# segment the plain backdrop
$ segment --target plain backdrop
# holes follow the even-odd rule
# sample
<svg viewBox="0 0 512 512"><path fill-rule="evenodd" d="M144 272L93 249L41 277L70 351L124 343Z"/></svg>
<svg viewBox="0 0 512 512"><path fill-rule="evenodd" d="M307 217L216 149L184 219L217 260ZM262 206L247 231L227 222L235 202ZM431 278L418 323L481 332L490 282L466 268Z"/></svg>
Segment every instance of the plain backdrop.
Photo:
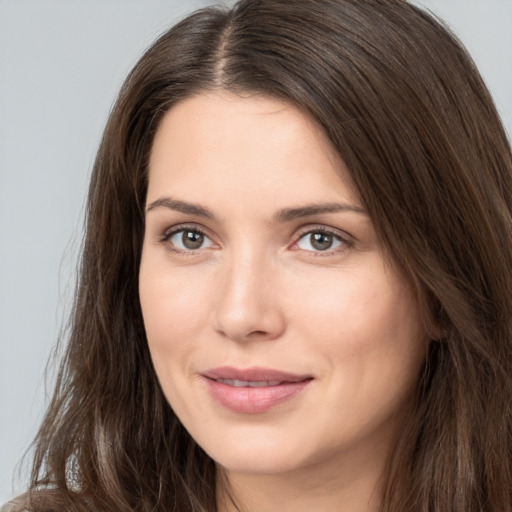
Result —
<svg viewBox="0 0 512 512"><path fill-rule="evenodd" d="M0 0L0 504L23 490L26 484L26 475L15 476L14 469L34 435L47 402L44 384L44 368L68 313L73 291L75 263L80 245L83 207L89 174L104 123L123 79L146 47L165 29L191 10L214 2L202 0ZM420 0L422 4L446 20L470 51L492 92L510 137L512 125L512 0Z"/></svg>

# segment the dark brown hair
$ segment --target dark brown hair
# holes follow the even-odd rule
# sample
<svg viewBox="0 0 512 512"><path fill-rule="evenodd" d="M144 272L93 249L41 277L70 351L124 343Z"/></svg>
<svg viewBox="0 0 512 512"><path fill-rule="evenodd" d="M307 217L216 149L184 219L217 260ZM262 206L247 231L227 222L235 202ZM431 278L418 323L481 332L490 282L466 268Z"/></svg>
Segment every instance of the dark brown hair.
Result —
<svg viewBox="0 0 512 512"><path fill-rule="evenodd" d="M33 500L38 489L54 489L40 509L192 512L215 511L215 466L181 425L162 394L150 360L139 305L137 283L143 233L148 155L162 116L180 100L212 88L263 94L288 101L313 117L325 131L346 164L385 248L415 286L431 341L423 375L419 379L415 407L387 465L382 512L512 512L512 160L510 146L490 96L468 54L442 24L404 0L241 0L232 8L208 8L195 12L159 38L129 74L109 119L93 170L88 201L86 232L68 348L58 378L57 387L37 439L32 484Z"/></svg>

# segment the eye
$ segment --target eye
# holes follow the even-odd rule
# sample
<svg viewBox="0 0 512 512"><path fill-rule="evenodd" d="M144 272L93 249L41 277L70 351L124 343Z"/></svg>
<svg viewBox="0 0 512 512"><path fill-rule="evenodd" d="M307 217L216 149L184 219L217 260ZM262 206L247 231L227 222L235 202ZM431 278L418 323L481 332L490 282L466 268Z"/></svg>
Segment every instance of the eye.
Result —
<svg viewBox="0 0 512 512"><path fill-rule="evenodd" d="M315 231L310 231L302 235L299 239L296 244L299 249L311 252L323 252L336 250L346 242L342 237L331 232L323 230L317 230Z"/></svg>
<svg viewBox="0 0 512 512"><path fill-rule="evenodd" d="M183 228L171 231L170 233L166 234L164 241L169 242L175 250L185 252L198 250L208 248L213 246L212 240L204 233L196 228Z"/></svg>

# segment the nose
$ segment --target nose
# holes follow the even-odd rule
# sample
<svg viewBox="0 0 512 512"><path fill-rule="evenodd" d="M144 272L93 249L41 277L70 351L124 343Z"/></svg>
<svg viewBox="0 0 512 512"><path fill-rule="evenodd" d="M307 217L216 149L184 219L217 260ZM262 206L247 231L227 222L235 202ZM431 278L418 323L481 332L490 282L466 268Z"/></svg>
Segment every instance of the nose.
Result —
<svg viewBox="0 0 512 512"><path fill-rule="evenodd" d="M271 340L280 337L285 329L285 317L279 305L278 272L274 265L263 256L252 253L238 258L232 258L225 265L219 290L214 315L214 329L223 336L238 342L244 342L252 340Z"/></svg>

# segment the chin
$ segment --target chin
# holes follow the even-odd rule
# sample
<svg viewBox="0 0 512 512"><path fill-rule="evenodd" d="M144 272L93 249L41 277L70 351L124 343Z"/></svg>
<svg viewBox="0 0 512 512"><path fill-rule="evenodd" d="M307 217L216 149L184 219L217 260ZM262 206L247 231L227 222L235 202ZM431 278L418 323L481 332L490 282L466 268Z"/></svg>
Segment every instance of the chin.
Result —
<svg viewBox="0 0 512 512"><path fill-rule="evenodd" d="M303 461L294 458L288 453L280 453L275 450L267 451L255 449L251 450L239 449L235 449L222 453L215 453L213 459L215 463L226 471L232 473L259 475L274 475L287 473L297 469L305 465Z"/></svg>
<svg viewBox="0 0 512 512"><path fill-rule="evenodd" d="M257 425L253 424L221 429L221 436L213 435L211 430L204 436L196 436L196 441L214 461L217 465L228 472L245 474L262 475L276 475L292 472L321 463L334 454L332 443L325 443L324 447L313 444L309 435L298 435L297 428L279 429L277 425Z"/></svg>
<svg viewBox="0 0 512 512"><path fill-rule="evenodd" d="M214 461L219 466L229 471L240 473L265 474L275 474L290 471L303 463L305 440L301 440L288 433L279 432L274 426L243 425L233 428L223 428L216 432L210 426L209 432L193 432L193 436L196 441Z"/></svg>

